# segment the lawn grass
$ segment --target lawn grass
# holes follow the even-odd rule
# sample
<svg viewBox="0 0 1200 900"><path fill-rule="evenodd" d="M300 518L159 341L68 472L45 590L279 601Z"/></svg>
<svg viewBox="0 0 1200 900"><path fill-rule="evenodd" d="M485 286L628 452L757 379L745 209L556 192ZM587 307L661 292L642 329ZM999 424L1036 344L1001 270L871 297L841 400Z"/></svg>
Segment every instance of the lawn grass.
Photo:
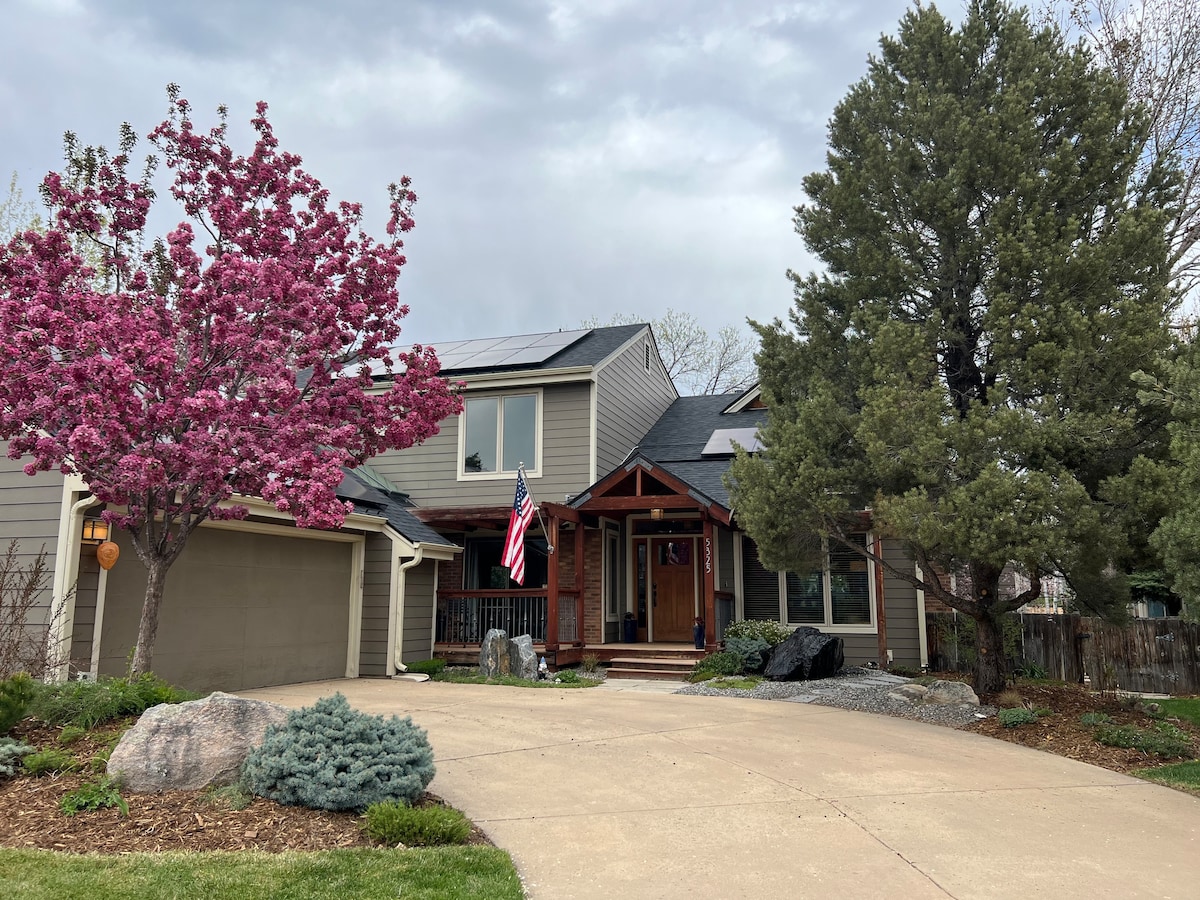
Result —
<svg viewBox="0 0 1200 900"><path fill-rule="evenodd" d="M1200 697L1188 697L1186 698L1171 698L1154 701L1158 703L1164 713L1168 716L1184 720L1200 726Z"/></svg>
<svg viewBox="0 0 1200 900"><path fill-rule="evenodd" d="M508 854L492 847L471 846L400 850L358 849L271 854L256 852L184 853L170 852L121 856L77 855L47 851L0 849L0 881L4 896L32 900L116 900L219 898L223 900L297 900L338 897L360 900L440 900L452 897L458 900L519 900L524 894Z"/></svg>
<svg viewBox="0 0 1200 900"><path fill-rule="evenodd" d="M1195 794L1200 795L1200 762L1190 761L1156 767L1137 770L1132 773L1137 777L1157 782Z"/></svg>
<svg viewBox="0 0 1200 900"><path fill-rule="evenodd" d="M597 686L602 683L599 679L581 678L573 682L554 683L553 679L542 681L534 681L510 675L496 676L489 678L475 672L466 672L448 669L431 677L431 681L465 684L488 684L530 688L587 688Z"/></svg>

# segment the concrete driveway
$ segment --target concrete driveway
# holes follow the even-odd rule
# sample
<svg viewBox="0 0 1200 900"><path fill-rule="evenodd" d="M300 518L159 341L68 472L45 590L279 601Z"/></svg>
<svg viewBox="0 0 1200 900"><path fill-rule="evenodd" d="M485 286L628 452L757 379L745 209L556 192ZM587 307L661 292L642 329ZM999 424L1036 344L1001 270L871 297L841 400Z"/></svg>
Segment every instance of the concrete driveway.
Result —
<svg viewBox="0 0 1200 900"><path fill-rule="evenodd" d="M1192 898L1200 896L1200 799L1108 771L995 740L909 721L802 704L595 689L582 690L528 689L359 679L260 689L241 694L298 707L340 690L357 709L408 716L428 731L438 765L431 789L470 816L514 858L532 898L991 898Z"/></svg>

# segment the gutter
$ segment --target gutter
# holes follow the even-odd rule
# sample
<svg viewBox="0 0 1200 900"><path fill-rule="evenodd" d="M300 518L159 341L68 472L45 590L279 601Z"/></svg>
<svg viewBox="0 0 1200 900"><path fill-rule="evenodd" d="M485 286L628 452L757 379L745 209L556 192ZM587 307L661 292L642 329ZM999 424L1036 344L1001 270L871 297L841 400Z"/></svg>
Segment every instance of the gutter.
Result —
<svg viewBox="0 0 1200 900"><path fill-rule="evenodd" d="M389 675L406 671L406 666L402 661L403 619L406 571L420 564L424 558L424 543L418 543L413 546L414 556L400 564L398 555L396 558L398 563L395 567L397 592L397 602L394 607L396 620L395 624L393 652L394 656L388 667ZM433 617L436 621L436 595L434 601ZM432 657L432 645L430 649Z"/></svg>

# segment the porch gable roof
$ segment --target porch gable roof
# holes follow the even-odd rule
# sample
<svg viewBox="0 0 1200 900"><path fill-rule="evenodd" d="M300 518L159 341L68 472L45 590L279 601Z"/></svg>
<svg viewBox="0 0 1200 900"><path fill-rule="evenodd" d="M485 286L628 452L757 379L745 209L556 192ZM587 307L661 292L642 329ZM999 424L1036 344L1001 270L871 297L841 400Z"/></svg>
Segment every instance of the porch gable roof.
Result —
<svg viewBox="0 0 1200 900"><path fill-rule="evenodd" d="M594 514L608 512L628 513L656 508L680 510L699 510L728 526L731 522L731 510L726 505L676 473L640 453L634 456L566 504L568 508Z"/></svg>

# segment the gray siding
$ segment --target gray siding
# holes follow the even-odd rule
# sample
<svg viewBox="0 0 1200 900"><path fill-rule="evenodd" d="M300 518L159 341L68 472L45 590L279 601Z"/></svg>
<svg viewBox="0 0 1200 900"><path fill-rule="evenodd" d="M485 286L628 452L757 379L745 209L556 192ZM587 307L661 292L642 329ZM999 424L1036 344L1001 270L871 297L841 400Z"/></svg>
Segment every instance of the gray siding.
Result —
<svg viewBox="0 0 1200 900"><path fill-rule="evenodd" d="M916 588L884 569L884 596L886 616L887 648L892 652L894 664L916 669L920 666L920 627ZM898 568L912 570L913 564L897 541L884 540L884 558Z"/></svg>
<svg viewBox="0 0 1200 900"><path fill-rule="evenodd" d="M81 550L75 596L70 657L72 672L90 671L100 569L96 556L96 548L91 545L84 545ZM127 564L140 565L135 555Z"/></svg>
<svg viewBox="0 0 1200 900"><path fill-rule="evenodd" d="M24 460L10 460L7 455L8 443L0 440L0 553L6 551L11 541L17 540L17 560L19 565L28 566L43 549L46 555L45 589L36 606L37 625L44 625L49 615L63 491L64 476L57 472L41 472L29 477L23 470Z"/></svg>
<svg viewBox="0 0 1200 900"><path fill-rule="evenodd" d="M597 478L602 477L620 464L661 416L677 396L656 351L651 347L650 372L645 368L645 350L651 339L648 332L597 372L597 418L596 441Z"/></svg>
<svg viewBox="0 0 1200 900"><path fill-rule="evenodd" d="M459 506L506 506L512 503L515 478L461 481L457 479L459 417L443 420L440 433L420 446L386 453L372 459L370 465L411 496L414 502L423 507ZM540 477L529 477L529 487L535 499L561 501L565 495L579 493L590 485L590 382L546 385L543 391L543 457Z"/></svg>
<svg viewBox="0 0 1200 900"><path fill-rule="evenodd" d="M389 651L388 634L390 603L390 587L393 547L392 542L381 533L369 533L365 537L361 634L360 639L359 674L363 676L386 676Z"/></svg>
<svg viewBox="0 0 1200 900"><path fill-rule="evenodd" d="M433 560L426 560L405 572L405 588L403 622L402 661L408 663L433 658L432 631L437 563Z"/></svg>
<svg viewBox="0 0 1200 900"><path fill-rule="evenodd" d="M734 556L734 541L738 536L728 528L718 525L715 530L717 549L717 568L716 591L735 592L735 586L736 578Z"/></svg>

